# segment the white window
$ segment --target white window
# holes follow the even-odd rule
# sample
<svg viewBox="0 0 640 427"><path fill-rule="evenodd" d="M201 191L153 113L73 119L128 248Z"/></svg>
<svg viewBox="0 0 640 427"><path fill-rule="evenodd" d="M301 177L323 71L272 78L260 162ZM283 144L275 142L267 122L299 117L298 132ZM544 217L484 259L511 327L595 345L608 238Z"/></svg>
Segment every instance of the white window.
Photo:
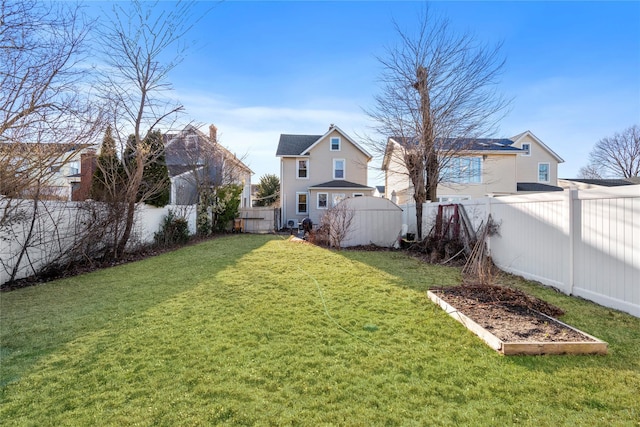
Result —
<svg viewBox="0 0 640 427"><path fill-rule="evenodd" d="M355 197L362 197L365 195L362 193L353 193L352 196Z"/></svg>
<svg viewBox="0 0 640 427"><path fill-rule="evenodd" d="M296 207L296 213L299 214L306 214L308 213L307 202L307 193L296 193L297 204Z"/></svg>
<svg viewBox="0 0 640 427"><path fill-rule="evenodd" d="M336 179L344 179L345 177L345 160L343 159L334 159L333 164L333 178Z"/></svg>
<svg viewBox="0 0 640 427"><path fill-rule="evenodd" d="M73 161L69 163L69 175L74 175L79 173L79 162L77 161Z"/></svg>
<svg viewBox="0 0 640 427"><path fill-rule="evenodd" d="M297 178L306 179L308 178L308 160L304 159L298 159L297 162Z"/></svg>
<svg viewBox="0 0 640 427"><path fill-rule="evenodd" d="M538 166L538 181L541 182L548 183L550 180L550 164L548 163L539 163Z"/></svg>
<svg viewBox="0 0 640 427"><path fill-rule="evenodd" d="M330 150L333 151L340 151L340 142L341 142L339 137L334 137L330 138Z"/></svg>
<svg viewBox="0 0 640 427"><path fill-rule="evenodd" d="M327 209L328 207L328 193L318 193L317 198L317 208L320 209Z"/></svg>
<svg viewBox="0 0 640 427"><path fill-rule="evenodd" d="M525 156L530 156L531 152L530 148L530 144L528 143L523 143L521 147L525 152L525 153L521 154Z"/></svg>
<svg viewBox="0 0 640 427"><path fill-rule="evenodd" d="M343 193L333 193L332 196L332 202L333 202L332 206L335 206L343 200L345 199L345 194Z"/></svg>
<svg viewBox="0 0 640 427"><path fill-rule="evenodd" d="M446 164L442 168L441 174L443 182L466 184L477 184L482 182L481 163L483 158L479 157L454 157L446 160Z"/></svg>

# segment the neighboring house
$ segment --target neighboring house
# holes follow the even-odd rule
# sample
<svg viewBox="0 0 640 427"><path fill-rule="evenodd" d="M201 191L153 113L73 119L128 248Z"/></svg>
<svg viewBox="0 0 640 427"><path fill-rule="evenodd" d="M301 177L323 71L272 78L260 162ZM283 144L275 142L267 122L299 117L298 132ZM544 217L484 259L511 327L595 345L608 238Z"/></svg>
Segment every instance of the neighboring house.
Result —
<svg viewBox="0 0 640 427"><path fill-rule="evenodd" d="M86 144L40 143L17 143L13 144L3 143L0 148L0 193L5 196L27 198L34 198L37 192L39 199L60 200L84 200L88 197L91 180L95 166L95 146Z"/></svg>
<svg viewBox="0 0 640 427"><path fill-rule="evenodd" d="M449 151L456 153L444 159L437 191L438 201L453 201L495 195L553 191L563 191L557 185L557 174L558 164L564 160L534 135L529 130L509 139L447 139L442 144L450 149L455 144L461 148ZM410 141L405 138L389 137L382 165L385 175L385 189L387 197L401 204L413 202L413 188L403 158L407 148L416 143L415 139Z"/></svg>
<svg viewBox="0 0 640 427"><path fill-rule="evenodd" d="M276 154L280 159L280 167L281 227L286 227L291 220L295 228L305 218L310 218L313 223L317 224L324 212L345 198L372 195L375 188L367 186L367 164L373 157L338 127L332 124L324 135L301 135L281 134Z"/></svg>
<svg viewBox="0 0 640 427"><path fill-rule="evenodd" d="M376 197L386 198L385 191L385 186L383 186L377 185L379 186L375 186L374 189L373 196Z"/></svg>
<svg viewBox="0 0 640 427"><path fill-rule="evenodd" d="M558 179L558 185L564 189L576 189L581 190L603 188L624 186L633 185L640 185L640 177L633 177L629 178L624 178L614 179L610 178L606 179L583 179L579 178L563 179Z"/></svg>
<svg viewBox="0 0 640 427"><path fill-rule="evenodd" d="M165 145L165 158L171 183L171 190L170 203L177 205L190 205L198 202L199 189L206 187L210 188L233 184L242 185L242 189L240 208L251 207L251 177L253 173L250 168L217 141L217 128L213 125L209 126L209 135L204 134L192 125L187 125L181 132L163 134Z"/></svg>

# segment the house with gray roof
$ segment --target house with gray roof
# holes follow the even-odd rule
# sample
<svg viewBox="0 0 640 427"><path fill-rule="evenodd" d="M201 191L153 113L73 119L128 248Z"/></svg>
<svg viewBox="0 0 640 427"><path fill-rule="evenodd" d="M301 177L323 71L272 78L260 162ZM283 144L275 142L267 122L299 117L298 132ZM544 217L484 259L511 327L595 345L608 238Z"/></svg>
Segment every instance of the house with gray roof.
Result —
<svg viewBox="0 0 640 427"><path fill-rule="evenodd" d="M437 189L438 201L455 201L480 197L538 192L563 191L558 185L558 164L563 162L562 158L534 135L529 130L511 138L444 138L435 140L440 159L440 177ZM417 145L417 139L393 137L388 138L382 168L385 173L385 195L400 204L413 203L413 188L403 157Z"/></svg>
<svg viewBox="0 0 640 427"><path fill-rule="evenodd" d="M281 227L287 227L289 222L296 228L307 216L315 224L319 223L322 214L343 199L373 194L375 188L367 186L368 174L367 165L373 157L343 131L333 123L325 134L317 135L281 134L276 154L280 159L280 195L282 212L281 216L282 222Z"/></svg>
<svg viewBox="0 0 640 427"><path fill-rule="evenodd" d="M183 130L175 132L168 132L163 135L165 146L165 159L168 169L171 186L170 203L176 205L189 205L197 203L199 194L203 187L215 188L231 184L236 184L242 186L240 207L251 207L251 169L232 153L218 142L217 135L217 128L213 125L209 125L209 135L205 134L192 125L187 125Z"/></svg>

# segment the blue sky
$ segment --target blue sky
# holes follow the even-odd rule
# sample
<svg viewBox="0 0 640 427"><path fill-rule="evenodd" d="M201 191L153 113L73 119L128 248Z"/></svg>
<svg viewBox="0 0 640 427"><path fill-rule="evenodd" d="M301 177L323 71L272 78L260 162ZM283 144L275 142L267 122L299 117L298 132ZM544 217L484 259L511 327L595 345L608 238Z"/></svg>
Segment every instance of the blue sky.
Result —
<svg viewBox="0 0 640 427"><path fill-rule="evenodd" d="M212 123L219 127L220 142L245 160L255 173L251 182L257 183L265 173L279 174L279 161L275 156L279 135L283 133L323 134L333 122L357 140L359 135L370 134L371 121L362 110L370 107L380 87L377 80L381 70L377 57L399 41L391 23L393 17L408 32L415 28L423 2L347 1L228 1L220 3L201 1L196 4L198 15L210 8L189 34L190 46L187 57L170 76L177 97L187 109L183 119L207 126ZM513 101L510 113L500 122L499 134L490 136L510 137L529 129L566 161L559 168L559 177L575 177L580 167L586 165L589 151L598 140L640 122L640 2L481 2L444 1L430 3L431 9L446 15L455 29L473 32L481 42L502 42L507 62L499 89ZM371 185L384 183L379 171L371 170L368 177ZM380 159L373 159L371 167L379 167Z"/></svg>

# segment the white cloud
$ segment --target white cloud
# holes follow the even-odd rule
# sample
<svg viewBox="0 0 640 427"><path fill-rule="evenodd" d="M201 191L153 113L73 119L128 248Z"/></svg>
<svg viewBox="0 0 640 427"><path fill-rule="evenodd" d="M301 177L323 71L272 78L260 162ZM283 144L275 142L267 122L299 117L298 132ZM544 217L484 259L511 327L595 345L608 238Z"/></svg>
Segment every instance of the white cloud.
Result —
<svg viewBox="0 0 640 427"><path fill-rule="evenodd" d="M268 173L279 175L279 159L275 156L280 135L284 133L301 134L323 134L332 123L337 125L353 138L364 133L367 125L367 117L358 107L347 101L341 102L334 99L335 104L344 108L297 108L259 105L255 106L239 106L217 94L193 94L182 92L179 98L187 110L182 124L193 122L206 133L208 124L215 124L218 129L218 135L221 143L245 162L255 172L251 182L258 182L261 176ZM315 105L308 99L304 99L305 105Z"/></svg>

